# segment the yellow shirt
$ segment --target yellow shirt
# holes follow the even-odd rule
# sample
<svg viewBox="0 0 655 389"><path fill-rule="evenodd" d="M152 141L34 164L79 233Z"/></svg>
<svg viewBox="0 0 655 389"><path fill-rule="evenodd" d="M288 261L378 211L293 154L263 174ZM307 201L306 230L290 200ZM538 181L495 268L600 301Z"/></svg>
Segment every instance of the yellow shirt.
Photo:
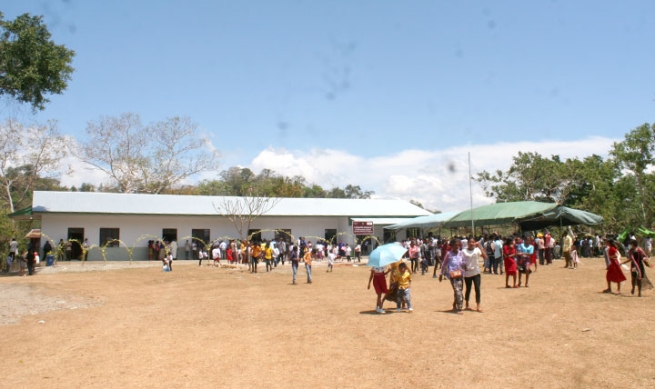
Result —
<svg viewBox="0 0 655 389"><path fill-rule="evenodd" d="M252 248L252 254L254 258L259 259L261 252L261 247L257 245L254 245Z"/></svg>
<svg viewBox="0 0 655 389"><path fill-rule="evenodd" d="M268 261L268 260L272 260L273 256L273 249L271 247L267 247L265 251L264 259Z"/></svg>
<svg viewBox="0 0 655 389"><path fill-rule="evenodd" d="M399 289L407 289L410 287L411 281L411 273L407 270L405 270L405 272L401 274L399 274L397 280Z"/></svg>
<svg viewBox="0 0 655 389"><path fill-rule="evenodd" d="M312 254L309 250L303 257L303 262L304 260L305 264L310 265L312 264Z"/></svg>

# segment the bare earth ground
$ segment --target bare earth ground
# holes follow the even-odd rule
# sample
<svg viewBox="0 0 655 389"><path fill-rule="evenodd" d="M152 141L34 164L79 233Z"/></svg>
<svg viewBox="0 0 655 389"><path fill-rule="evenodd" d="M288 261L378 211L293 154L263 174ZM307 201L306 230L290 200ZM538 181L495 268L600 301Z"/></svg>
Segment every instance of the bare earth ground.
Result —
<svg viewBox="0 0 655 389"><path fill-rule="evenodd" d="M0 343L2 370L0 388L487 388L655 388L654 290L645 292L642 298L630 296L629 281L623 284L623 296L599 293L604 287L604 259L588 259L576 270L563 269L561 260L534 273L529 288L505 289L502 276L482 275L483 313L467 312L460 317L446 312L452 305L452 288L428 276L415 275L412 287L414 313L391 313L392 303L386 316L374 313L375 293L366 289L369 271L365 266L338 265L332 273L325 273L325 263L314 263L314 284L304 284L304 269L300 267L300 284L292 287L289 264L270 273L250 274L244 270L201 266L191 261L176 261L173 272L163 273L157 262L61 263L55 268L43 268L33 277L0 277Z"/></svg>

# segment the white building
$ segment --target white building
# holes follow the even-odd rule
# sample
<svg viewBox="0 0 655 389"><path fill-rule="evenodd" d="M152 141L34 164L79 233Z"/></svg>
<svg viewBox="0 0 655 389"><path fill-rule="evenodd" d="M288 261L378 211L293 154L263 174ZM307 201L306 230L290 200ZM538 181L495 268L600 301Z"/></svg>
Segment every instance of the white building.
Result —
<svg viewBox="0 0 655 389"><path fill-rule="evenodd" d="M133 260L147 260L147 240L177 240L179 247L178 258L184 257L184 242L193 238L209 243L220 240L240 237L234 224L217 210L224 201L242 199L237 197L169 195L125 194L86 192L38 192L34 193L31 211L17 211L13 216L41 220L42 244L48 239L56 243L61 239L82 242L87 239L92 248L89 253L88 260L102 259L103 251L98 248L103 247L106 259L128 259L131 254ZM267 239L304 237L308 240L316 241L322 239L352 244L366 236L354 236L352 228L352 221L371 221L374 226L373 235L380 241L384 240L383 227L417 216L430 215L428 211L402 200L366 199L334 199L280 198L268 212L252 221L249 231L243 233L256 238ZM114 240L117 247L107 247L107 243Z"/></svg>

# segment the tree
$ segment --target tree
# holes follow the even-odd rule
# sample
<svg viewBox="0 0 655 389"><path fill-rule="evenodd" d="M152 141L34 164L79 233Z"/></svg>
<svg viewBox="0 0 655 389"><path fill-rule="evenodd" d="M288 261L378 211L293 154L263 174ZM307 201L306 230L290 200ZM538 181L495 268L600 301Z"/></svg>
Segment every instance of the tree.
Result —
<svg viewBox="0 0 655 389"><path fill-rule="evenodd" d="M253 221L257 218L266 213L279 203L280 199L273 197L248 195L240 197L226 197L214 204L214 208L219 215L227 217L234 225L241 240L245 240Z"/></svg>
<svg viewBox="0 0 655 389"><path fill-rule="evenodd" d="M648 226L652 225L654 217L655 198L653 194L655 187L655 177L651 171L655 163L654 157L655 151L655 125L650 125L647 123L634 129L625 135L625 139L621 142L613 144L610 154L616 161L621 169L625 169L628 173L634 177L638 197L636 200L639 204L641 209L642 223Z"/></svg>
<svg viewBox="0 0 655 389"><path fill-rule="evenodd" d="M33 126L27 127L8 119L0 128L0 147L3 151L0 155L0 184L2 188L0 199L6 203L10 213L14 212L17 204L24 205L38 185L43 189L59 188L58 180L41 177L48 174L55 174L61 160L66 155L66 140L58 131L55 122L50 122L46 125Z"/></svg>
<svg viewBox="0 0 655 389"><path fill-rule="evenodd" d="M30 104L33 110L43 110L49 101L44 95L49 94L60 94L65 90L74 70L71 65L75 53L64 46L55 44L51 39L51 34L43 23L41 16L32 16L24 14L11 21L5 21L0 11L0 95L8 95L20 102Z"/></svg>
<svg viewBox="0 0 655 389"><path fill-rule="evenodd" d="M102 117L98 121L88 123L86 131L89 139L81 143L80 149L71 150L78 158L93 168L105 173L121 193L134 193L141 192L157 194L169 191L186 179L201 172L216 170L218 166L218 152L212 149L209 141L196 134L197 127L190 119L175 117L144 127L141 123L139 116L133 113L125 113L117 117Z"/></svg>
<svg viewBox="0 0 655 389"><path fill-rule="evenodd" d="M484 171L478 174L477 181L481 183L487 196L496 198L498 202L521 201L535 201L563 203L567 193L566 182L562 182L562 175L563 163L558 156L553 156L549 159L543 157L539 154L530 152L526 153L520 152L513 159L513 165L505 172L498 170L494 175Z"/></svg>

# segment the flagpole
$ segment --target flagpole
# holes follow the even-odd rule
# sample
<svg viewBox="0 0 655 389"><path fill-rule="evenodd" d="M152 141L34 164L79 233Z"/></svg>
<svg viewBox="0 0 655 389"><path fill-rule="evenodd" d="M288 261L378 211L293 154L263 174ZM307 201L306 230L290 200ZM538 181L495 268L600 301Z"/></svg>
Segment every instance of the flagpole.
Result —
<svg viewBox="0 0 655 389"><path fill-rule="evenodd" d="M476 237L475 236L475 226L474 222L473 205L472 192L471 173L470 150L468 153L468 160L469 180L470 200L471 220L472 232L472 236Z"/></svg>

